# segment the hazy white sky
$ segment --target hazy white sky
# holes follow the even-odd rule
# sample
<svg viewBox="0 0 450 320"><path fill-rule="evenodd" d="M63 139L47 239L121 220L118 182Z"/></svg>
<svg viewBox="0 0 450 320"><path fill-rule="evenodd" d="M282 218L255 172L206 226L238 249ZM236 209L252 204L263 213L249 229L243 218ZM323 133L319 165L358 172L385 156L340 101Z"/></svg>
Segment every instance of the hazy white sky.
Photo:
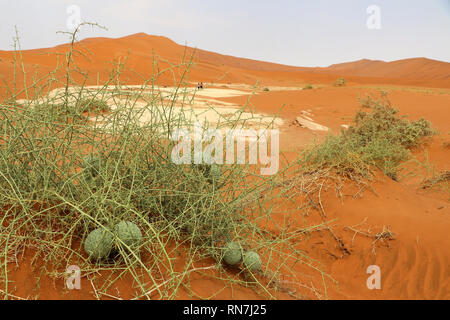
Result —
<svg viewBox="0 0 450 320"><path fill-rule="evenodd" d="M300 66L326 66L330 64L367 58L388 61L413 57L426 57L450 62L450 0L283 0L230 0L224 1L208 0L38 0L1 0L0 10L0 50L11 50L15 25L19 31L22 47L26 49L48 47L66 42L66 38L55 31L67 31L67 22L74 14L66 12L70 5L79 6L81 20L99 23L107 27L108 31L86 28L81 34L81 38L98 36L119 37L139 32L167 36L178 43L231 55ZM376 19L374 11L366 12L371 5L378 5L380 20ZM376 26L379 20L380 29L368 29L367 24L368 18L371 26Z"/></svg>

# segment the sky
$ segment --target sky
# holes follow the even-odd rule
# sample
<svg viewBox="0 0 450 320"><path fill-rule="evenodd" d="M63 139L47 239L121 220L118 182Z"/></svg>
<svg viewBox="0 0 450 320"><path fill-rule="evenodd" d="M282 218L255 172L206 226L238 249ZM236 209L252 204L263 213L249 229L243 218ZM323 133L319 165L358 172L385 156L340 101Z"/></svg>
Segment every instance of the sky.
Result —
<svg viewBox="0 0 450 320"><path fill-rule="evenodd" d="M120 37L140 32L168 37L180 44L229 55L298 66L326 66L336 63L366 59L390 61L415 57L423 57L450 62L450 0L276 0L226 0L114 0L0 0L0 50L12 50L16 26L18 31L22 49L50 47L67 42L67 36L56 31L67 31L77 21L97 22L109 30L84 27L79 38L96 37Z"/></svg>

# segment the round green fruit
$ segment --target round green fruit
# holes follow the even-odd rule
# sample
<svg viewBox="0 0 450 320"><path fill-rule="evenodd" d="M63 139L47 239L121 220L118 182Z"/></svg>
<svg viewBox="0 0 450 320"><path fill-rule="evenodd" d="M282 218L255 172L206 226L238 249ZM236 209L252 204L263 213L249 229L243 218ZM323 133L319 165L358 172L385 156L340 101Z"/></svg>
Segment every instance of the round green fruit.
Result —
<svg viewBox="0 0 450 320"><path fill-rule="evenodd" d="M248 251L244 256L243 262L245 267L250 271L253 272L259 271L261 269L262 261L258 253L257 253L253 251Z"/></svg>
<svg viewBox="0 0 450 320"><path fill-rule="evenodd" d="M138 226L131 222L127 221L123 221L117 224L116 224L114 228L114 232L117 237L120 241L119 240L119 245L124 244L129 247L137 247L141 244L142 238L142 234Z"/></svg>
<svg viewBox="0 0 450 320"><path fill-rule="evenodd" d="M242 257L242 250L239 244L235 242L229 242L226 246L224 250L224 254L223 259L226 264L231 265L231 266L236 265L241 261Z"/></svg>
<svg viewBox="0 0 450 320"><path fill-rule="evenodd" d="M84 248L89 257L96 260L104 259L108 257L113 248L114 240L113 234L103 228L99 228L94 230L86 237L85 241Z"/></svg>

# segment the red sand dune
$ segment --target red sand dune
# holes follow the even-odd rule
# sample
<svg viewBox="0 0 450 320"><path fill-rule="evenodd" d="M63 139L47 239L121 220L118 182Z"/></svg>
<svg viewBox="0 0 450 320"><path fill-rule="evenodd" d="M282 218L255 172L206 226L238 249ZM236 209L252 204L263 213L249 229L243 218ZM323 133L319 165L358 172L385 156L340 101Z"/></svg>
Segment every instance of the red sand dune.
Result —
<svg viewBox="0 0 450 320"><path fill-rule="evenodd" d="M365 59L353 62L335 64L323 69L323 72L330 73L334 73L351 76L387 78L417 79L430 80L450 80L450 63L424 58L413 58L411 59L407 59L389 62L369 60Z"/></svg>
<svg viewBox="0 0 450 320"><path fill-rule="evenodd" d="M331 83L339 76L347 76L347 80L363 84L386 84L424 86L446 88L450 87L450 63L421 58L387 62L365 60L335 65L325 68L309 68L289 66L229 56L179 45L165 37L148 35L144 32L116 39L106 38L91 38L80 41L75 47L85 53L86 57L77 56L76 61L80 68L89 70L92 84L96 82L98 76L100 81L106 80L108 76L107 69L112 69L111 61L122 62L127 58L127 66L139 73L146 78L150 78L155 71L161 72L171 64L179 64L183 62L187 63L195 50L194 60L195 64L189 72L189 76L193 81L246 83L253 84L259 80L263 83L272 84L282 82L286 85L298 83ZM66 53L70 45L64 44L52 48L28 50L22 52L26 70L32 74L36 72L42 76L55 69L57 60L56 54ZM0 51L0 75L11 81L13 52ZM130 83L139 82L143 79L129 71L125 70L122 79ZM173 84L173 75L169 72L165 72L159 79L162 84ZM155 56L158 63L156 70L152 70ZM64 65L64 57L59 55L60 66Z"/></svg>
<svg viewBox="0 0 450 320"><path fill-rule="evenodd" d="M415 175L400 182L396 182L382 175L377 176L373 191L366 189L358 198L351 197L355 190L348 190L342 202L333 190L324 191L322 200L329 219L337 219L334 228L336 234L349 247L351 254L341 257L335 242L317 232L305 245L305 252L324 263L327 272L339 282L339 286L329 283L328 297L340 299L395 299L450 298L450 244L448 234L450 227L450 206L448 194L421 190L418 185L427 173L424 165L411 163L410 167L415 170ZM422 117L429 119L440 133L430 144L413 152L419 161L432 163L438 173L449 169L450 149L444 145L450 142L450 97L448 89L428 89L433 88L450 88L450 63L420 58L388 62L364 60L336 65L325 68L300 68L233 57L196 49L193 67L189 74L190 81L255 84L259 80L264 85L287 86L300 86L306 83L323 84L321 88L313 90L264 92L251 98L251 107L260 112L278 113L280 106L285 105L280 114L289 124L303 110L310 109L317 121L337 132L342 124L348 124L359 107L358 97L363 96L378 86L391 87L390 98L401 113L415 119ZM82 40L76 47L90 51L89 59L77 57L77 64L90 72L91 82L106 80L112 61L123 60L129 54L127 65L148 78L153 74L153 54L160 56L159 71L190 56L194 49L181 46L164 37L151 36L141 33L117 39L99 38ZM23 58L26 70L31 74L38 67L38 74L44 75L54 69L56 62L55 53L67 52L68 44L52 48L23 51ZM281 148L291 159L314 137L323 138L324 134L317 134L303 128L286 126L282 131ZM378 232L383 226L390 226L396 237L388 246L378 246L375 255L372 251L372 240L361 236L355 236L345 227L357 225L366 219L369 227ZM373 264L380 265L382 272L382 290L368 290L366 268ZM33 277L29 268L25 266L9 276L15 278L19 286L18 295L25 295L33 286L26 280ZM11 82L13 53L0 51L0 75ZM206 295L222 288L220 282L196 277L195 289ZM49 279L47 285L41 282L41 298L58 298L62 296ZM256 298L249 289L236 287L234 293L237 298ZM129 83L141 83L143 79L126 69L122 77ZM341 74L349 81L349 87L337 88L330 85ZM92 292L73 292L63 298L93 298ZM220 100L243 104L247 102L248 97L221 98ZM172 85L174 80L171 73L166 73L158 81ZM126 292L127 282L121 282L122 292ZM302 227L306 221L297 218L298 225ZM314 224L318 214L306 222ZM227 290L218 298L227 298ZM320 285L322 279L311 279ZM411 88L406 86L421 86L425 88ZM82 285L89 288L87 281ZM368 84L376 84L371 89Z"/></svg>

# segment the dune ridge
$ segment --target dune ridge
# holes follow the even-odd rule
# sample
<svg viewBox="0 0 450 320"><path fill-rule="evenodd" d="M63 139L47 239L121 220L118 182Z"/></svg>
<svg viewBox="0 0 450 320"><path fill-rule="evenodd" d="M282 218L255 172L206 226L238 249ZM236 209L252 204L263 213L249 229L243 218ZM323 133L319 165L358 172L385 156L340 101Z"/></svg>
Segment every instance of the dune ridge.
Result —
<svg viewBox="0 0 450 320"><path fill-rule="evenodd" d="M151 77L154 72L163 70L171 65L189 61L192 55L195 65L189 73L194 80L211 81L236 82L252 84L259 80L270 84L272 78L283 78L285 82L295 83L301 82L306 83L310 82L331 83L339 76L347 76L348 80L360 83L378 83L402 85L413 85L446 88L450 87L450 63L424 58L416 58L387 62L363 59L358 61L336 64L326 67L297 67L231 56L180 45L166 37L149 35L144 33L139 33L119 38L87 38L76 44L77 48L82 48L90 54L84 58L78 58L77 62L81 68L87 69L93 74L99 74L101 79L107 76L105 68L111 65L110 61L123 62L127 58L127 65L140 73L145 77ZM40 73L45 74L54 69L57 60L55 54L67 52L70 44L63 44L50 48L27 50L22 51L26 68L34 71L37 67ZM12 51L0 51L0 74L6 77L11 74L11 66L14 55ZM130 82L137 81L138 77L129 72L124 71ZM172 77L167 74L160 77L161 81L166 82L172 81ZM159 62L157 70L153 70L153 64L155 55Z"/></svg>

